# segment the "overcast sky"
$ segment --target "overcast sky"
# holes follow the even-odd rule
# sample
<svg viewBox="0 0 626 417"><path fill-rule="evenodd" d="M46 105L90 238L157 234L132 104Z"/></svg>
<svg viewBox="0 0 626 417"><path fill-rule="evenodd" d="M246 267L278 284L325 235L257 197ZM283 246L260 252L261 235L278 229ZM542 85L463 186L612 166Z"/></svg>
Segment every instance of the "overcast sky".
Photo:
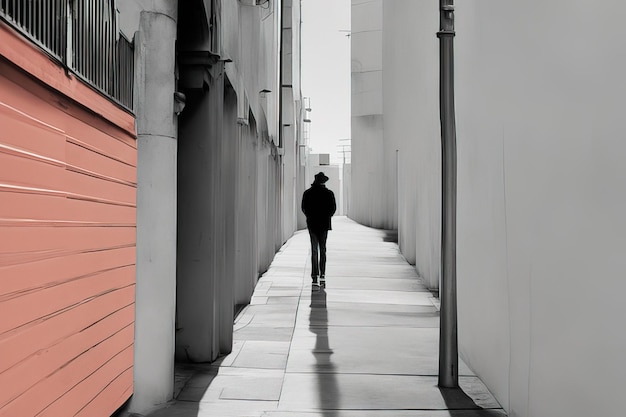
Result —
<svg viewBox="0 0 626 417"><path fill-rule="evenodd" d="M341 156L338 139L350 138L350 96L351 92L350 57L350 40L346 31L350 29L350 0L301 0L302 8L302 95L311 99L311 140L310 145L314 153L334 153L334 160L338 161Z"/></svg>

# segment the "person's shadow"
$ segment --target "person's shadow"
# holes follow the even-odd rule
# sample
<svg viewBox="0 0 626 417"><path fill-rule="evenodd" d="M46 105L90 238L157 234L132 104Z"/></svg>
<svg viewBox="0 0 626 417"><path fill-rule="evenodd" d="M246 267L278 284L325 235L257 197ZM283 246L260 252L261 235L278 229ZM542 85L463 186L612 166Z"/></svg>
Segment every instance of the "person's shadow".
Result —
<svg viewBox="0 0 626 417"><path fill-rule="evenodd" d="M309 330L316 335L316 341L312 352L315 358L315 372L317 376L319 406L324 417L335 417L337 412L340 408L340 394L336 374L336 368L332 361L332 356L333 352L330 346L328 331L328 313L326 301L326 292L324 288L313 289L311 293L311 309L309 319Z"/></svg>

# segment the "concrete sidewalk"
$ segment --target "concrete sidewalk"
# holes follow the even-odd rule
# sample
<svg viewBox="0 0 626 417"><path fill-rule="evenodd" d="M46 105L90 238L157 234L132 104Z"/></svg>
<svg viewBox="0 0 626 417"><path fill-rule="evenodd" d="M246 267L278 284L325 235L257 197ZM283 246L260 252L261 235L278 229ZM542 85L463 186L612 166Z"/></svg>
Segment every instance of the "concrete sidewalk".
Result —
<svg viewBox="0 0 626 417"><path fill-rule="evenodd" d="M414 269L401 256L391 234L362 226L344 217L333 219L334 230L329 233L326 289L312 290L310 279L309 242L307 231L299 232L284 245L267 272L259 281L251 303L236 319L234 351L214 364L179 367L179 388L175 402L149 417L265 416L274 417L467 417L506 416L503 411L479 379L463 364L460 368L460 390L440 390L437 385L439 313L430 292L420 283Z"/></svg>

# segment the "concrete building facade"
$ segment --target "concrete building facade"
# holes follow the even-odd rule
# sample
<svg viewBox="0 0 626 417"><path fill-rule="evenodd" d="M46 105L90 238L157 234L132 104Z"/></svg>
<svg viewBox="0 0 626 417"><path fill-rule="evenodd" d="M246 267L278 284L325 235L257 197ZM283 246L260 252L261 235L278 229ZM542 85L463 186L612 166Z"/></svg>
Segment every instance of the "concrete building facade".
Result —
<svg viewBox="0 0 626 417"><path fill-rule="evenodd" d="M303 114L300 93L300 1L142 0L56 1L46 8L39 3L0 1L0 177L2 249L0 255L0 308L6 318L0 331L0 377L8 388L0 397L0 415L65 415L110 416L130 398L126 411L143 414L169 401L174 393L174 361L209 362L232 349L233 322L237 309L249 302L258 276L267 269L275 253L296 229L297 148L302 139Z"/></svg>
<svg viewBox="0 0 626 417"><path fill-rule="evenodd" d="M466 1L456 3L456 81L458 160L457 268L460 352L463 359L479 375L512 417L619 415L619 392L625 385L623 371L626 336L617 330L626 311L619 299L626 288L623 276L626 197L621 192L626 181L620 112L625 91L621 76L626 69L626 57L618 52L625 30L619 18L626 12L626 6L612 3L611 14L586 1L526 2ZM439 280L440 246L441 163L438 90L438 3L403 0L367 1L353 0L353 106L351 218L376 226L393 226L396 215L401 249L431 288L436 288ZM367 180L368 169L397 195L387 211L358 194L381 186Z"/></svg>
<svg viewBox="0 0 626 417"><path fill-rule="evenodd" d="M163 116L155 115L164 126L163 145L152 137L147 138L145 159L140 155L139 174L151 178L139 183L138 253L147 257L138 259L138 277L135 391L129 411L144 412L163 403L172 397L174 360L186 362L210 362L232 350L233 321L237 309L249 302L258 276L267 269L275 253L296 229L295 199L297 142L301 139L302 118L299 71L299 1L199 1L179 2L176 8L172 2L130 2L118 5L125 16L126 29L150 44L138 52L137 59L145 63L143 77L162 83L159 87L139 82L139 114L153 106L169 114ZM149 95L153 88L168 99L156 100ZM155 342L165 349L154 350ZM146 291L140 299L142 284Z"/></svg>

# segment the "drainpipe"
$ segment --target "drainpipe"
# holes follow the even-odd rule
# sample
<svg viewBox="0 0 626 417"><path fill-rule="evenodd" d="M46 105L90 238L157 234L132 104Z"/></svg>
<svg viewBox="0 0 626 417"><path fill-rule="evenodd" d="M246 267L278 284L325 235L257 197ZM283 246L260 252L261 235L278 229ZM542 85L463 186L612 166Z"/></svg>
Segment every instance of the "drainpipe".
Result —
<svg viewBox="0 0 626 417"><path fill-rule="evenodd" d="M440 30L437 35L440 41L440 115L442 142L442 276L440 290L441 309L440 328L439 374L438 385L444 388L458 388L458 348L457 325L456 272L456 196L457 192L456 139L454 95L454 57L453 42L455 34L454 27L454 9L453 0L440 0Z"/></svg>

